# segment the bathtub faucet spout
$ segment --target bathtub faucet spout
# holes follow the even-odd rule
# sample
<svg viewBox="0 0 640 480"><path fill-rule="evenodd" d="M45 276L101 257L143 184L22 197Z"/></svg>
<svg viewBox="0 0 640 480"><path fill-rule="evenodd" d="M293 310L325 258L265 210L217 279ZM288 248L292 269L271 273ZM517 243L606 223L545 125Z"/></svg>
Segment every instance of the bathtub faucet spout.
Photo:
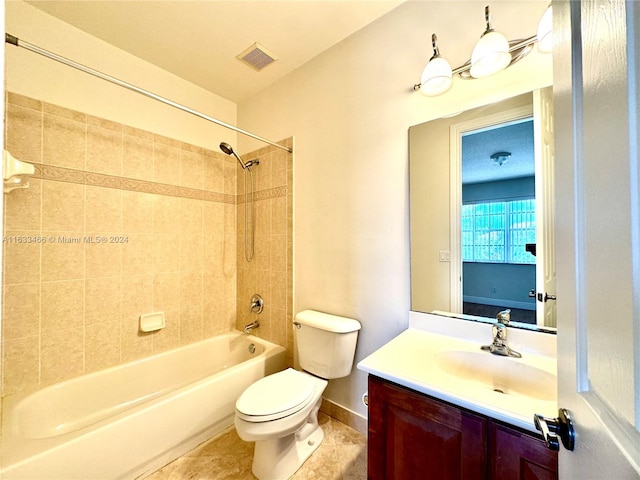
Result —
<svg viewBox="0 0 640 480"><path fill-rule="evenodd" d="M248 334L252 331L251 330L258 328L260 325L260 324L258 320L255 320L254 322L247 324L244 328L244 333Z"/></svg>

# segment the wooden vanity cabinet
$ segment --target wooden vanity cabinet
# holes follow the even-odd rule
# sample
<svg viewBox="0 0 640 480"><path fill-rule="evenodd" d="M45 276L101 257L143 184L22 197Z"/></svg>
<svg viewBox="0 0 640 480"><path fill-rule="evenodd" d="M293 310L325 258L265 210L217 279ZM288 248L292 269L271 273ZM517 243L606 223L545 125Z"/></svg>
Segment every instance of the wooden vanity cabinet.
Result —
<svg viewBox="0 0 640 480"><path fill-rule="evenodd" d="M369 374L368 480L403 480L416 479L461 480L496 480L500 479L545 480L557 479L557 454L547 449L542 441L534 436L495 421L483 415L466 410L376 377Z"/></svg>

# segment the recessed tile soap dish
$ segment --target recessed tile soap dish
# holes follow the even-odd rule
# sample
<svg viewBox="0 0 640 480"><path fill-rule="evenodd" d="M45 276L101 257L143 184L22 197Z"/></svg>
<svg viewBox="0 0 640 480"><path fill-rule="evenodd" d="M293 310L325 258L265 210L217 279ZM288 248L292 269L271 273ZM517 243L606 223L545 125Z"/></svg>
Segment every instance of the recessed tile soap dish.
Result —
<svg viewBox="0 0 640 480"><path fill-rule="evenodd" d="M164 312L156 312L152 313L144 314L140 316L139 327L141 332L150 332L160 330L166 326L165 316Z"/></svg>

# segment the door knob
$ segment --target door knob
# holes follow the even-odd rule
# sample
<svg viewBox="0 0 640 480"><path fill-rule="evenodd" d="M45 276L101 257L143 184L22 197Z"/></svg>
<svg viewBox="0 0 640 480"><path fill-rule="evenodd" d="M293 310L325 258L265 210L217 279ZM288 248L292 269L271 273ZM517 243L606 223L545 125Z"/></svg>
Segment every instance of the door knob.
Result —
<svg viewBox="0 0 640 480"><path fill-rule="evenodd" d="M559 444L561 440L566 450L573 451L575 447L575 432L570 412L562 408L558 410L558 418L551 418L545 417L539 414L534 414L534 424L537 430L541 432L546 445L551 450L559 451Z"/></svg>
<svg viewBox="0 0 640 480"><path fill-rule="evenodd" d="M556 300L556 296L554 295L549 295L549 294L545 292L544 295L542 293L538 293L537 296L537 300L540 302L546 302L549 300Z"/></svg>

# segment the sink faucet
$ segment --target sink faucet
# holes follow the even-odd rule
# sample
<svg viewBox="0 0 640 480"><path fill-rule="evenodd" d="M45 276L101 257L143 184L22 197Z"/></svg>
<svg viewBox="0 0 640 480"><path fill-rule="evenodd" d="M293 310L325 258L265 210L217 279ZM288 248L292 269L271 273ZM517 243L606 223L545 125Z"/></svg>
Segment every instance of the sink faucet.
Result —
<svg viewBox="0 0 640 480"><path fill-rule="evenodd" d="M496 316L497 323L492 327L493 335L493 340L492 344L480 347L483 350L487 350L496 355L506 356L518 358L523 357L520 353L513 350L507 345L507 328L510 322L510 309L499 312Z"/></svg>
<svg viewBox="0 0 640 480"><path fill-rule="evenodd" d="M258 328L260 325L259 321L257 320L254 321L248 324L244 327L244 333L248 334L252 331L251 330Z"/></svg>

